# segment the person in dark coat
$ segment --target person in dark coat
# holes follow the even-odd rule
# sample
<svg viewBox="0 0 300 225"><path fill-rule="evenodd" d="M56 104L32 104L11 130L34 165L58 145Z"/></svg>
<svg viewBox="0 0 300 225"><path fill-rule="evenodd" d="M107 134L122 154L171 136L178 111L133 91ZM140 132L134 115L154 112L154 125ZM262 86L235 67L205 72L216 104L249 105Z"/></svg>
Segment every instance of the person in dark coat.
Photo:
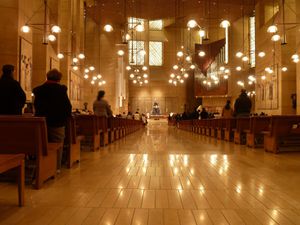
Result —
<svg viewBox="0 0 300 225"><path fill-rule="evenodd" d="M249 117L250 115L252 104L251 100L248 96L245 89L242 89L241 92L240 96L236 99L234 106L234 113L236 117Z"/></svg>
<svg viewBox="0 0 300 225"><path fill-rule="evenodd" d="M22 113L22 108L24 107L26 100L26 96L19 83L13 78L14 70L14 66L12 65L4 65L2 69L3 74L2 75L0 79L0 114L3 115L21 115Z"/></svg>
<svg viewBox="0 0 300 225"><path fill-rule="evenodd" d="M200 114L200 118L203 119L208 119L209 115L205 108L202 108L202 110Z"/></svg>
<svg viewBox="0 0 300 225"><path fill-rule="evenodd" d="M48 132L48 142L62 143L64 142L65 132L65 127L68 119L71 115L72 107L69 99L67 93L67 88L65 85L61 85L60 82L63 74L56 69L52 69L47 74L47 81L43 84L33 89L34 97L35 116L46 117L47 128ZM57 164L58 172L60 172L62 156L62 147L58 153L58 162Z"/></svg>

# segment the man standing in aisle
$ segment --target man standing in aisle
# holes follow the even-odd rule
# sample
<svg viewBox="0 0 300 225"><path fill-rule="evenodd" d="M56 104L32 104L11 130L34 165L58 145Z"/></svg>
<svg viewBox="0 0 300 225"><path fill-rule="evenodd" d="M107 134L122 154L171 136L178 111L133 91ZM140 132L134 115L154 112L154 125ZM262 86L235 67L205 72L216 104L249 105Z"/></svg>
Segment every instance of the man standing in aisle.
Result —
<svg viewBox="0 0 300 225"><path fill-rule="evenodd" d="M68 117L70 117L72 108L70 101L67 95L67 88L65 85L61 85L60 82L63 74L56 69L52 69L47 74L47 81L40 86L34 88L33 92L35 97L34 101L35 111L35 115L38 116L46 117L47 126L48 134L48 142L62 143L63 145L65 134L65 128L67 121ZM60 173L61 165L63 148L61 148L58 153L57 169Z"/></svg>

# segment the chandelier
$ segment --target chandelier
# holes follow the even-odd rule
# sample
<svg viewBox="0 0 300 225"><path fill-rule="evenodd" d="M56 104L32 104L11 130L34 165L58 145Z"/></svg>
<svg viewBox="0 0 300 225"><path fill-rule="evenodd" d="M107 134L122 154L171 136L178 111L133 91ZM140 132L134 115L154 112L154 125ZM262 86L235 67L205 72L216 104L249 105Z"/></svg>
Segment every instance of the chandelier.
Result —
<svg viewBox="0 0 300 225"><path fill-rule="evenodd" d="M54 24L50 24L48 20L48 9L49 11L48 1L46 0L44 0L43 4L38 8L38 10L33 13L33 14L29 19L21 28L21 32L25 33L29 33L31 29L32 28L38 30L43 30L43 39L42 44L46 45L50 42L54 42L57 39L55 35L61 32L61 28L58 25ZM42 8L44 8L44 19L43 23L30 23L30 22L41 9ZM39 28L42 27L44 28Z"/></svg>

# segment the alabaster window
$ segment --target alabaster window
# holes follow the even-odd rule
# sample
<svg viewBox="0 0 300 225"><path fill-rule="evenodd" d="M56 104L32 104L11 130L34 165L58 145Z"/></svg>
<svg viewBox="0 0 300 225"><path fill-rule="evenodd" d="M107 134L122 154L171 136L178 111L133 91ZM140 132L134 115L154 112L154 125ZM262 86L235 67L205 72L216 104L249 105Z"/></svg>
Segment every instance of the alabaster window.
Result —
<svg viewBox="0 0 300 225"><path fill-rule="evenodd" d="M150 41L149 44L149 65L152 66L162 66L163 64L163 44L162 42Z"/></svg>
<svg viewBox="0 0 300 225"><path fill-rule="evenodd" d="M249 40L250 52L250 64L251 68L255 67L256 62L255 61L255 50L256 52L255 45L255 18L254 16L249 18L249 32L250 36Z"/></svg>
<svg viewBox="0 0 300 225"><path fill-rule="evenodd" d="M129 59L130 65L144 65L145 61L144 46L145 45L144 41L129 41L129 46L128 44L129 50Z"/></svg>
<svg viewBox="0 0 300 225"><path fill-rule="evenodd" d="M163 21L161 20L150 20L149 23L149 29L153 31L161 31L163 28Z"/></svg>

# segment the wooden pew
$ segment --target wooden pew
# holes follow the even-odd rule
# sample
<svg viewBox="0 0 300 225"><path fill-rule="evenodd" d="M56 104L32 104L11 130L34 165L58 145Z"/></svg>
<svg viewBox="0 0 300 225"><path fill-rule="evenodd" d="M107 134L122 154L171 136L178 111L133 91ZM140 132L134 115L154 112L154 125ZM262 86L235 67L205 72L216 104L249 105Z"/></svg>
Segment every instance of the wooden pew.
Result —
<svg viewBox="0 0 300 225"><path fill-rule="evenodd" d="M218 121L220 119L211 119L210 126L210 136L215 138L217 137L217 133Z"/></svg>
<svg viewBox="0 0 300 225"><path fill-rule="evenodd" d="M233 129L237 128L236 127L236 119L234 118L225 118L227 119L223 119L225 120L224 135L224 140L227 141L233 141L234 139L234 133Z"/></svg>
<svg viewBox="0 0 300 225"><path fill-rule="evenodd" d="M25 176L25 169L24 158L24 154L1 154L0 157L0 174L12 169L17 168L18 172L18 178L17 176L18 184L18 196L19 206L24 206L24 196Z"/></svg>
<svg viewBox="0 0 300 225"><path fill-rule="evenodd" d="M97 116L97 120L98 126L100 137L100 146L105 146L109 144L108 133L108 121L107 117L103 116L99 117L100 116Z"/></svg>
<svg viewBox="0 0 300 225"><path fill-rule="evenodd" d="M84 136L83 140L81 142L81 148L87 148L93 150L91 151L95 151L100 148L100 137L97 120L97 116L93 115L76 115L75 119L77 125L76 130L78 134Z"/></svg>
<svg viewBox="0 0 300 225"><path fill-rule="evenodd" d="M70 117L68 120L66 127L65 136L65 142L64 144L67 155L67 167L70 168L71 168L74 163L78 163L80 160L80 143L84 138L84 136L79 136L77 135L76 126L76 121L74 117Z"/></svg>
<svg viewBox="0 0 300 225"><path fill-rule="evenodd" d="M237 128L233 129L234 133L234 143L237 144L242 144L242 145L246 144L246 130L249 130L250 122L250 117L246 117L244 118L236 118L236 127Z"/></svg>
<svg viewBox="0 0 300 225"><path fill-rule="evenodd" d="M0 116L0 154L20 154L31 155L36 157L35 164L36 168L35 173L35 180L36 178L35 186L37 189L41 188L43 182L56 175L57 165L57 152L62 146L62 144L56 143L48 143L47 130L45 118L39 117L6 116Z"/></svg>
<svg viewBox="0 0 300 225"><path fill-rule="evenodd" d="M113 143L115 140L115 129L113 119L111 116L109 119L108 117L108 135L109 143Z"/></svg>
<svg viewBox="0 0 300 225"><path fill-rule="evenodd" d="M261 132L268 131L269 129L271 117L267 116L256 116L250 118L250 122L249 129L244 131L246 132L246 145L251 148L262 147L264 146L264 134Z"/></svg>
<svg viewBox="0 0 300 225"><path fill-rule="evenodd" d="M205 119L204 121L203 119L205 126L204 124L205 128L205 134L206 136L210 136L211 134L211 124L212 120L210 119Z"/></svg>
<svg viewBox="0 0 300 225"><path fill-rule="evenodd" d="M222 140L224 139L224 133L225 135L224 129L226 125L225 118L220 118L218 119L217 128L217 139Z"/></svg>
<svg viewBox="0 0 300 225"><path fill-rule="evenodd" d="M264 132L264 147L265 151L269 152L278 153L284 151L300 151L300 116L271 116L270 128L268 132Z"/></svg>

